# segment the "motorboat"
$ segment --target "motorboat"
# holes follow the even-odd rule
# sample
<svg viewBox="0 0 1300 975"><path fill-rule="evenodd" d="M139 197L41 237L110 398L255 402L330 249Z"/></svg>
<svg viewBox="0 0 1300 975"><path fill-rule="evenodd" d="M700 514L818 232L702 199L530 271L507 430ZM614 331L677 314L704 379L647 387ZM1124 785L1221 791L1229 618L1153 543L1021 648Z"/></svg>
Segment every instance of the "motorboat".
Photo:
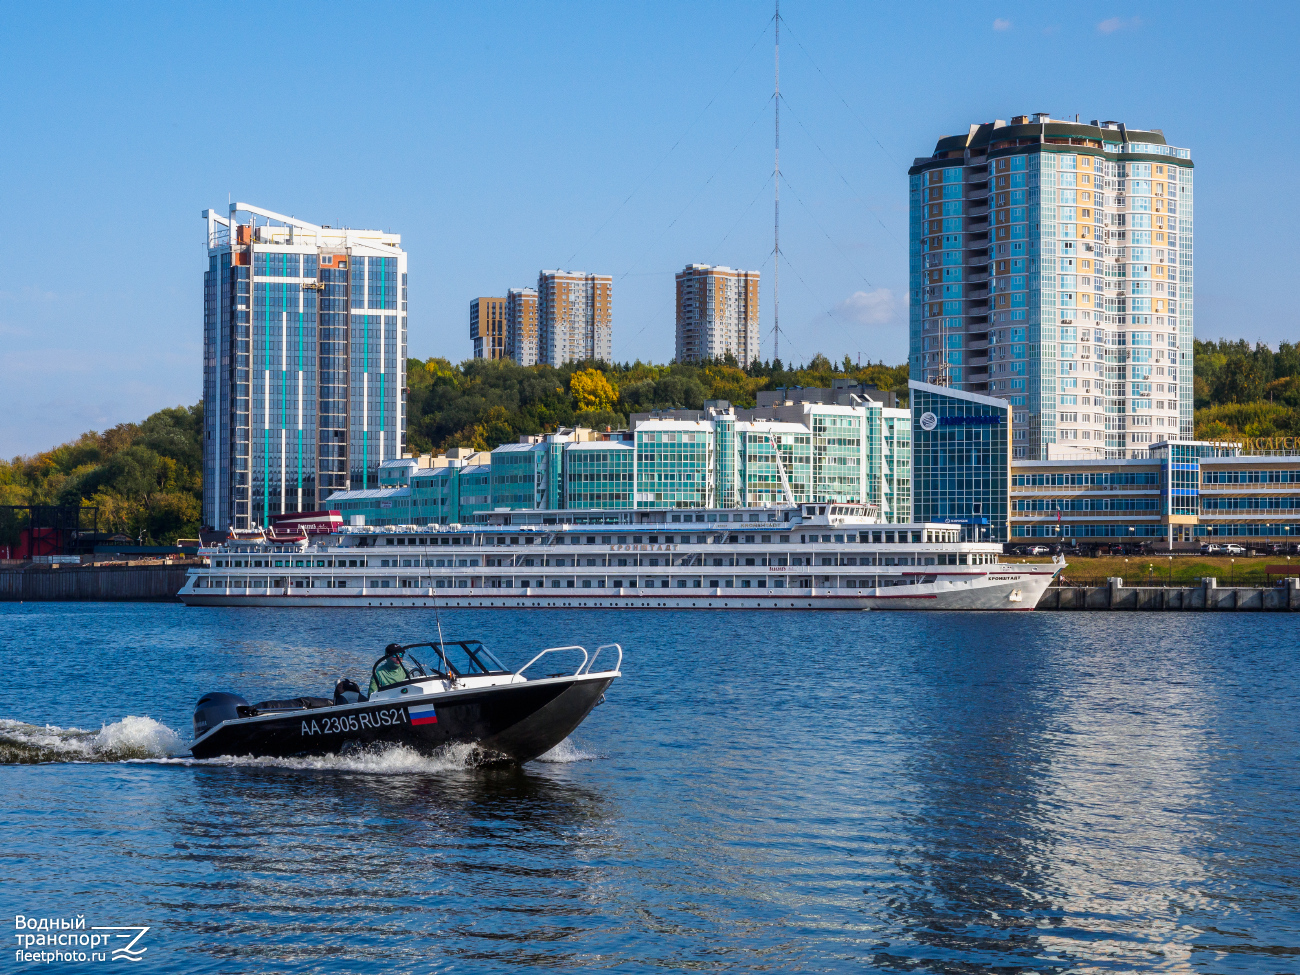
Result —
<svg viewBox="0 0 1300 975"><path fill-rule="evenodd" d="M549 751L572 733L602 699L613 680L621 675L623 649L616 643L603 645L590 654L580 645L544 649L516 671L509 670L479 640L441 641L389 646L374 664L366 691L349 678L338 679L331 697L301 697L252 703L231 692L204 693L196 706L191 754L200 759L228 756L292 757L348 753L353 750L402 744L426 754L450 744L473 744L481 761L527 762ZM573 670L527 677L527 672L545 658L582 657ZM603 656L614 665L609 669L594 669Z"/></svg>

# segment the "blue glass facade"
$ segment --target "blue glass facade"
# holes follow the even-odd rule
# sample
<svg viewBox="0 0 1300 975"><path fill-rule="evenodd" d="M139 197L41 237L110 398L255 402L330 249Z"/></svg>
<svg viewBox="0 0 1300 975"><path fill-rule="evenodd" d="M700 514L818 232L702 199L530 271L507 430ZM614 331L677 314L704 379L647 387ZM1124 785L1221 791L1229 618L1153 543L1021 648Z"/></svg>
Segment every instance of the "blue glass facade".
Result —
<svg viewBox="0 0 1300 975"><path fill-rule="evenodd" d="M1176 441L1156 444L1144 456L1103 460L1060 459L1050 461L1012 462L1012 539L1048 539L1067 544L1123 544L1125 539L1172 549L1197 547L1203 540L1268 540L1290 544L1300 537L1295 522L1286 521L1300 511L1300 455L1288 451L1277 457L1248 455L1232 444Z"/></svg>
<svg viewBox="0 0 1300 975"><path fill-rule="evenodd" d="M564 507L570 509L628 509L634 507L634 448L629 444L602 442L572 444L563 454L564 476Z"/></svg>
<svg viewBox="0 0 1300 975"><path fill-rule="evenodd" d="M310 510L316 507L317 312L315 291L302 288L300 281L276 280L290 274L300 280L304 255L253 252L251 356L250 447L251 514L256 523L267 524L272 514Z"/></svg>
<svg viewBox="0 0 1300 975"><path fill-rule="evenodd" d="M1008 507L1010 448L1010 407L1005 401L914 381L909 383L912 415L912 521L962 524L963 539L980 541L1006 541L1008 537Z"/></svg>
<svg viewBox="0 0 1300 975"><path fill-rule="evenodd" d="M711 496L713 445L713 431L708 423L684 421L659 425L649 430L637 429L635 436L636 506L650 508L677 507L707 507Z"/></svg>
<svg viewBox="0 0 1300 975"><path fill-rule="evenodd" d="M246 528L267 524L274 515L320 509L336 491L377 487L377 465L402 454L405 446L405 400L406 316L397 309L406 299L405 257L393 235L322 228L243 204L233 204L228 220L207 210L209 265L204 282L205 475L203 521L207 526ZM366 252L391 249L396 256L373 256Z"/></svg>

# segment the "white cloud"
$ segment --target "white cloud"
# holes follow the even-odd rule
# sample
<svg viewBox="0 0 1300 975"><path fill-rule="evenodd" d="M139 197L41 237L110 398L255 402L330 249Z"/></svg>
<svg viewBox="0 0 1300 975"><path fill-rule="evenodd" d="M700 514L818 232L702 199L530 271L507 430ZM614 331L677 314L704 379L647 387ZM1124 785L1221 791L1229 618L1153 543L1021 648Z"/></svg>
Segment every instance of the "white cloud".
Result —
<svg viewBox="0 0 1300 975"><path fill-rule="evenodd" d="M1104 34L1111 34L1122 30L1135 29L1141 26L1142 22L1140 18L1135 16L1131 18L1112 17L1102 21L1098 25L1098 30Z"/></svg>
<svg viewBox="0 0 1300 975"><path fill-rule="evenodd" d="M878 288L870 292L858 291L839 303L834 310L840 317L858 325L868 326L888 324L894 319L897 304L893 292L886 288Z"/></svg>
<svg viewBox="0 0 1300 975"><path fill-rule="evenodd" d="M1012 28L1012 24L1009 19L1001 18L996 18L993 22L993 29L996 31L1006 31Z"/></svg>

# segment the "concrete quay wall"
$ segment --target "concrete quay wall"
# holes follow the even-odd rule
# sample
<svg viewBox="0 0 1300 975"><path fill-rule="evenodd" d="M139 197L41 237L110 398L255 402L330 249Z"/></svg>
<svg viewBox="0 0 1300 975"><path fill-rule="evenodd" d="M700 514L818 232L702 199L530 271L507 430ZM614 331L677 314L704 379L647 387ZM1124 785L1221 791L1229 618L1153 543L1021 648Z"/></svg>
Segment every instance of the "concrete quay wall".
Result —
<svg viewBox="0 0 1300 975"><path fill-rule="evenodd" d="M1300 611L1300 578L1288 578L1285 585L1274 587L1220 587L1215 579L1206 579L1197 587L1127 587L1120 578L1110 578L1106 587L1082 587L1054 586L1047 589L1037 604L1037 609L1062 611L1079 610L1204 611Z"/></svg>
<svg viewBox="0 0 1300 975"><path fill-rule="evenodd" d="M0 570L0 601L174 601L188 574L188 566L153 565L108 567L30 566L19 569Z"/></svg>

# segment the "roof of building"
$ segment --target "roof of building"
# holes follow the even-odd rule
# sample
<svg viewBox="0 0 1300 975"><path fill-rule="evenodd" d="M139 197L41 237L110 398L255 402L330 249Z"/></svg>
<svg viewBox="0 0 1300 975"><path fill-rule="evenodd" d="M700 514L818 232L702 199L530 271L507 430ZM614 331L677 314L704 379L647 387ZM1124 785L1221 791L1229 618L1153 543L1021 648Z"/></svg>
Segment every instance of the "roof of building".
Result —
<svg viewBox="0 0 1300 975"><path fill-rule="evenodd" d="M698 430L702 431L712 429L709 421L701 419L695 420L652 417L637 422L637 432L641 432L642 428L651 427L657 430Z"/></svg>
<svg viewBox="0 0 1300 975"><path fill-rule="evenodd" d="M1010 410L1010 404L1005 400L986 396L949 387L930 384L909 379L909 389L946 396L996 408Z"/></svg>
<svg viewBox="0 0 1300 975"><path fill-rule="evenodd" d="M366 500L386 500L401 497L410 497L411 489L407 486L390 488L358 490L354 491L338 492L330 496L327 500L330 505L343 501Z"/></svg>
<svg viewBox="0 0 1300 975"><path fill-rule="evenodd" d="M574 443L569 446L569 450L624 450L631 451L635 449L632 443L624 441L587 441Z"/></svg>
<svg viewBox="0 0 1300 975"><path fill-rule="evenodd" d="M1032 116L1014 117L1011 125L1000 119L992 123L972 124L966 134L940 137L930 158L918 157L908 173L912 174L961 157L966 149L987 150L1037 144L1055 146L1061 144L1045 142L1050 138L1080 140L1077 148L1113 153L1120 152L1125 145L1152 146L1167 146L1164 134L1160 129L1142 130L1128 128L1124 123L1094 120L1089 123L1051 119L1043 112ZM1192 166L1190 158L1170 156L1180 165ZM1077 144L1060 146L1067 149Z"/></svg>
<svg viewBox="0 0 1300 975"><path fill-rule="evenodd" d="M539 450L543 448L546 444L534 443L515 443L513 444L503 444L494 449L492 453L526 452Z"/></svg>

